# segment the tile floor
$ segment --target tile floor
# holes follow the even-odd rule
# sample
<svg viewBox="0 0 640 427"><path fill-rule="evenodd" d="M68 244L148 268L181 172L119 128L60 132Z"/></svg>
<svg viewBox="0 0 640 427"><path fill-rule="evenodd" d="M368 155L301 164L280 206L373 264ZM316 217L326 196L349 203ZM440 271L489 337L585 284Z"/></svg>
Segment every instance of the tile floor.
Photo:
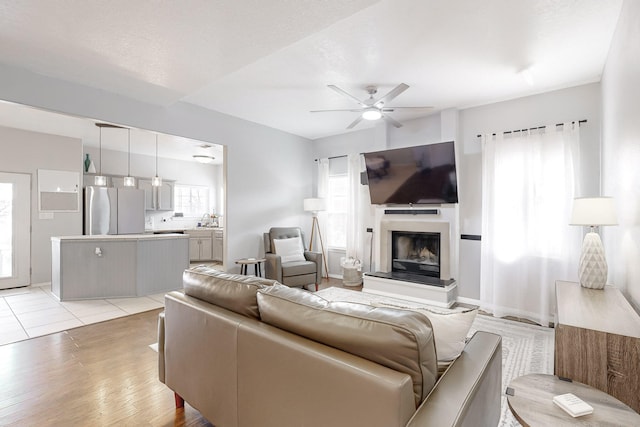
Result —
<svg viewBox="0 0 640 427"><path fill-rule="evenodd" d="M164 293L142 297L60 302L51 292L49 283L41 285L4 290L0 290L0 345L6 344L73 328L163 307L164 303Z"/></svg>

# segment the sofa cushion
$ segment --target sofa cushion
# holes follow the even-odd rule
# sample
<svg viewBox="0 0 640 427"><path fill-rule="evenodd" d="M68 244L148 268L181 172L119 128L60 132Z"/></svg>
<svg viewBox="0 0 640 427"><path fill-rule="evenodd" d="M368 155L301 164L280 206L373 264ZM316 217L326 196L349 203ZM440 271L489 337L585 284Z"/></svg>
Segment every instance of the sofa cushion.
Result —
<svg viewBox="0 0 640 427"><path fill-rule="evenodd" d="M205 301L246 316L258 319L260 318L256 296L258 289L273 285L276 281L257 277L225 273L206 266L197 266L185 270L183 274L183 284L185 294Z"/></svg>
<svg viewBox="0 0 640 427"><path fill-rule="evenodd" d="M462 352L466 344L469 332L478 312L478 308L472 308L460 311L450 311L446 312L426 307L401 307L396 304L381 302L373 302L372 305L378 307L389 307L406 309L418 312L428 317L431 323L435 338L437 357L439 363L449 363L456 359Z"/></svg>
<svg viewBox="0 0 640 427"><path fill-rule="evenodd" d="M413 382L416 406L425 398L433 387L437 377L437 365L433 333L428 318L415 312L348 302L330 302L309 292L280 285L260 289L257 296L260 313L263 321L277 327L356 355L409 375Z"/></svg>
<svg viewBox="0 0 640 427"><path fill-rule="evenodd" d="M316 274L316 263L309 261L292 261L282 265L283 276L294 276L306 274Z"/></svg>

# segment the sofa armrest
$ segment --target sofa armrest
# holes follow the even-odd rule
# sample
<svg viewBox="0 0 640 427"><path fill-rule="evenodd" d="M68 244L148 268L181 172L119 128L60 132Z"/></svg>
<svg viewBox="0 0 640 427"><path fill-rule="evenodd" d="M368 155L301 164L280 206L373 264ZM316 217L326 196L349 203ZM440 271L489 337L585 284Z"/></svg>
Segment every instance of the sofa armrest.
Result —
<svg viewBox="0 0 640 427"><path fill-rule="evenodd" d="M502 357L501 336L485 332L478 331L471 338L460 355L440 379L431 392L423 402L407 425L411 427L442 426L496 426L500 419L501 410L502 366Z"/></svg>
<svg viewBox="0 0 640 427"><path fill-rule="evenodd" d="M158 314L158 334L157 338L158 352L158 371L159 379L163 384L165 381L165 361L164 357L165 341L165 325L164 321L165 319L165 315L164 311Z"/></svg>
<svg viewBox="0 0 640 427"><path fill-rule="evenodd" d="M265 264L265 278L272 279L282 283L282 265L281 258L279 255L272 253L266 253L265 256L266 261Z"/></svg>
<svg viewBox="0 0 640 427"><path fill-rule="evenodd" d="M322 280L322 254L318 252L306 251L305 250L304 255L306 260L314 262L316 265L316 279L315 283L320 284Z"/></svg>

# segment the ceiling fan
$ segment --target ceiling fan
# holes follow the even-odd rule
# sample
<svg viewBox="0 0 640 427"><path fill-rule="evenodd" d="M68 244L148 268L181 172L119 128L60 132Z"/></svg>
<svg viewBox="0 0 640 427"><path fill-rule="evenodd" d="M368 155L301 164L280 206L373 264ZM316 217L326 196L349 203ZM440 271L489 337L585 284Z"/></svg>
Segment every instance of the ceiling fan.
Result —
<svg viewBox="0 0 640 427"><path fill-rule="evenodd" d="M374 120L383 119L398 129L402 124L387 114L396 110L417 109L430 109L434 107L396 107L386 106L386 104L408 89L408 85L401 83L385 95L377 99L373 97L377 92L377 87L372 85L366 87L369 98L361 100L334 85L328 85L328 87L343 96L354 101L361 106L360 108L331 110L317 110L311 111L312 113L323 112L353 112L362 113L346 129L350 129L354 127L362 120Z"/></svg>

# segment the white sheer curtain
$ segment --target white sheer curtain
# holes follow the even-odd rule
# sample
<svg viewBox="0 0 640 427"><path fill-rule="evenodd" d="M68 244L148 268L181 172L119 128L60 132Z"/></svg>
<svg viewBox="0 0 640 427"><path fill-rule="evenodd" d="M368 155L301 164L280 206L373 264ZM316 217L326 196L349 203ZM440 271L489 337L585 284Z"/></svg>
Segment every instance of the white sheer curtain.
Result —
<svg viewBox="0 0 640 427"><path fill-rule="evenodd" d="M318 159L317 192L317 197L320 198L325 199L325 204L328 196L329 164L329 159L325 158L325 159ZM319 221L320 231L323 236L327 236L326 225L326 216L325 212L318 212L318 217ZM317 240L317 243L316 247L320 248L320 244L318 239L314 239L314 244ZM314 250L311 247L310 250Z"/></svg>
<svg viewBox="0 0 640 427"><path fill-rule="evenodd" d="M362 246L363 210L361 206L362 202L361 192L363 187L360 182L360 174L363 169L361 154L352 154L348 156L348 186L347 209L346 246L346 256L360 260L362 263Z"/></svg>
<svg viewBox="0 0 640 427"><path fill-rule="evenodd" d="M546 326L551 319L554 300L554 284L556 280L576 280L581 239L580 228L568 226L573 196L577 191L579 172L579 125L568 123L563 126L549 125L543 130L516 133L511 136L488 135L483 138L483 190L481 264L481 308L499 317L510 315L525 318Z"/></svg>

